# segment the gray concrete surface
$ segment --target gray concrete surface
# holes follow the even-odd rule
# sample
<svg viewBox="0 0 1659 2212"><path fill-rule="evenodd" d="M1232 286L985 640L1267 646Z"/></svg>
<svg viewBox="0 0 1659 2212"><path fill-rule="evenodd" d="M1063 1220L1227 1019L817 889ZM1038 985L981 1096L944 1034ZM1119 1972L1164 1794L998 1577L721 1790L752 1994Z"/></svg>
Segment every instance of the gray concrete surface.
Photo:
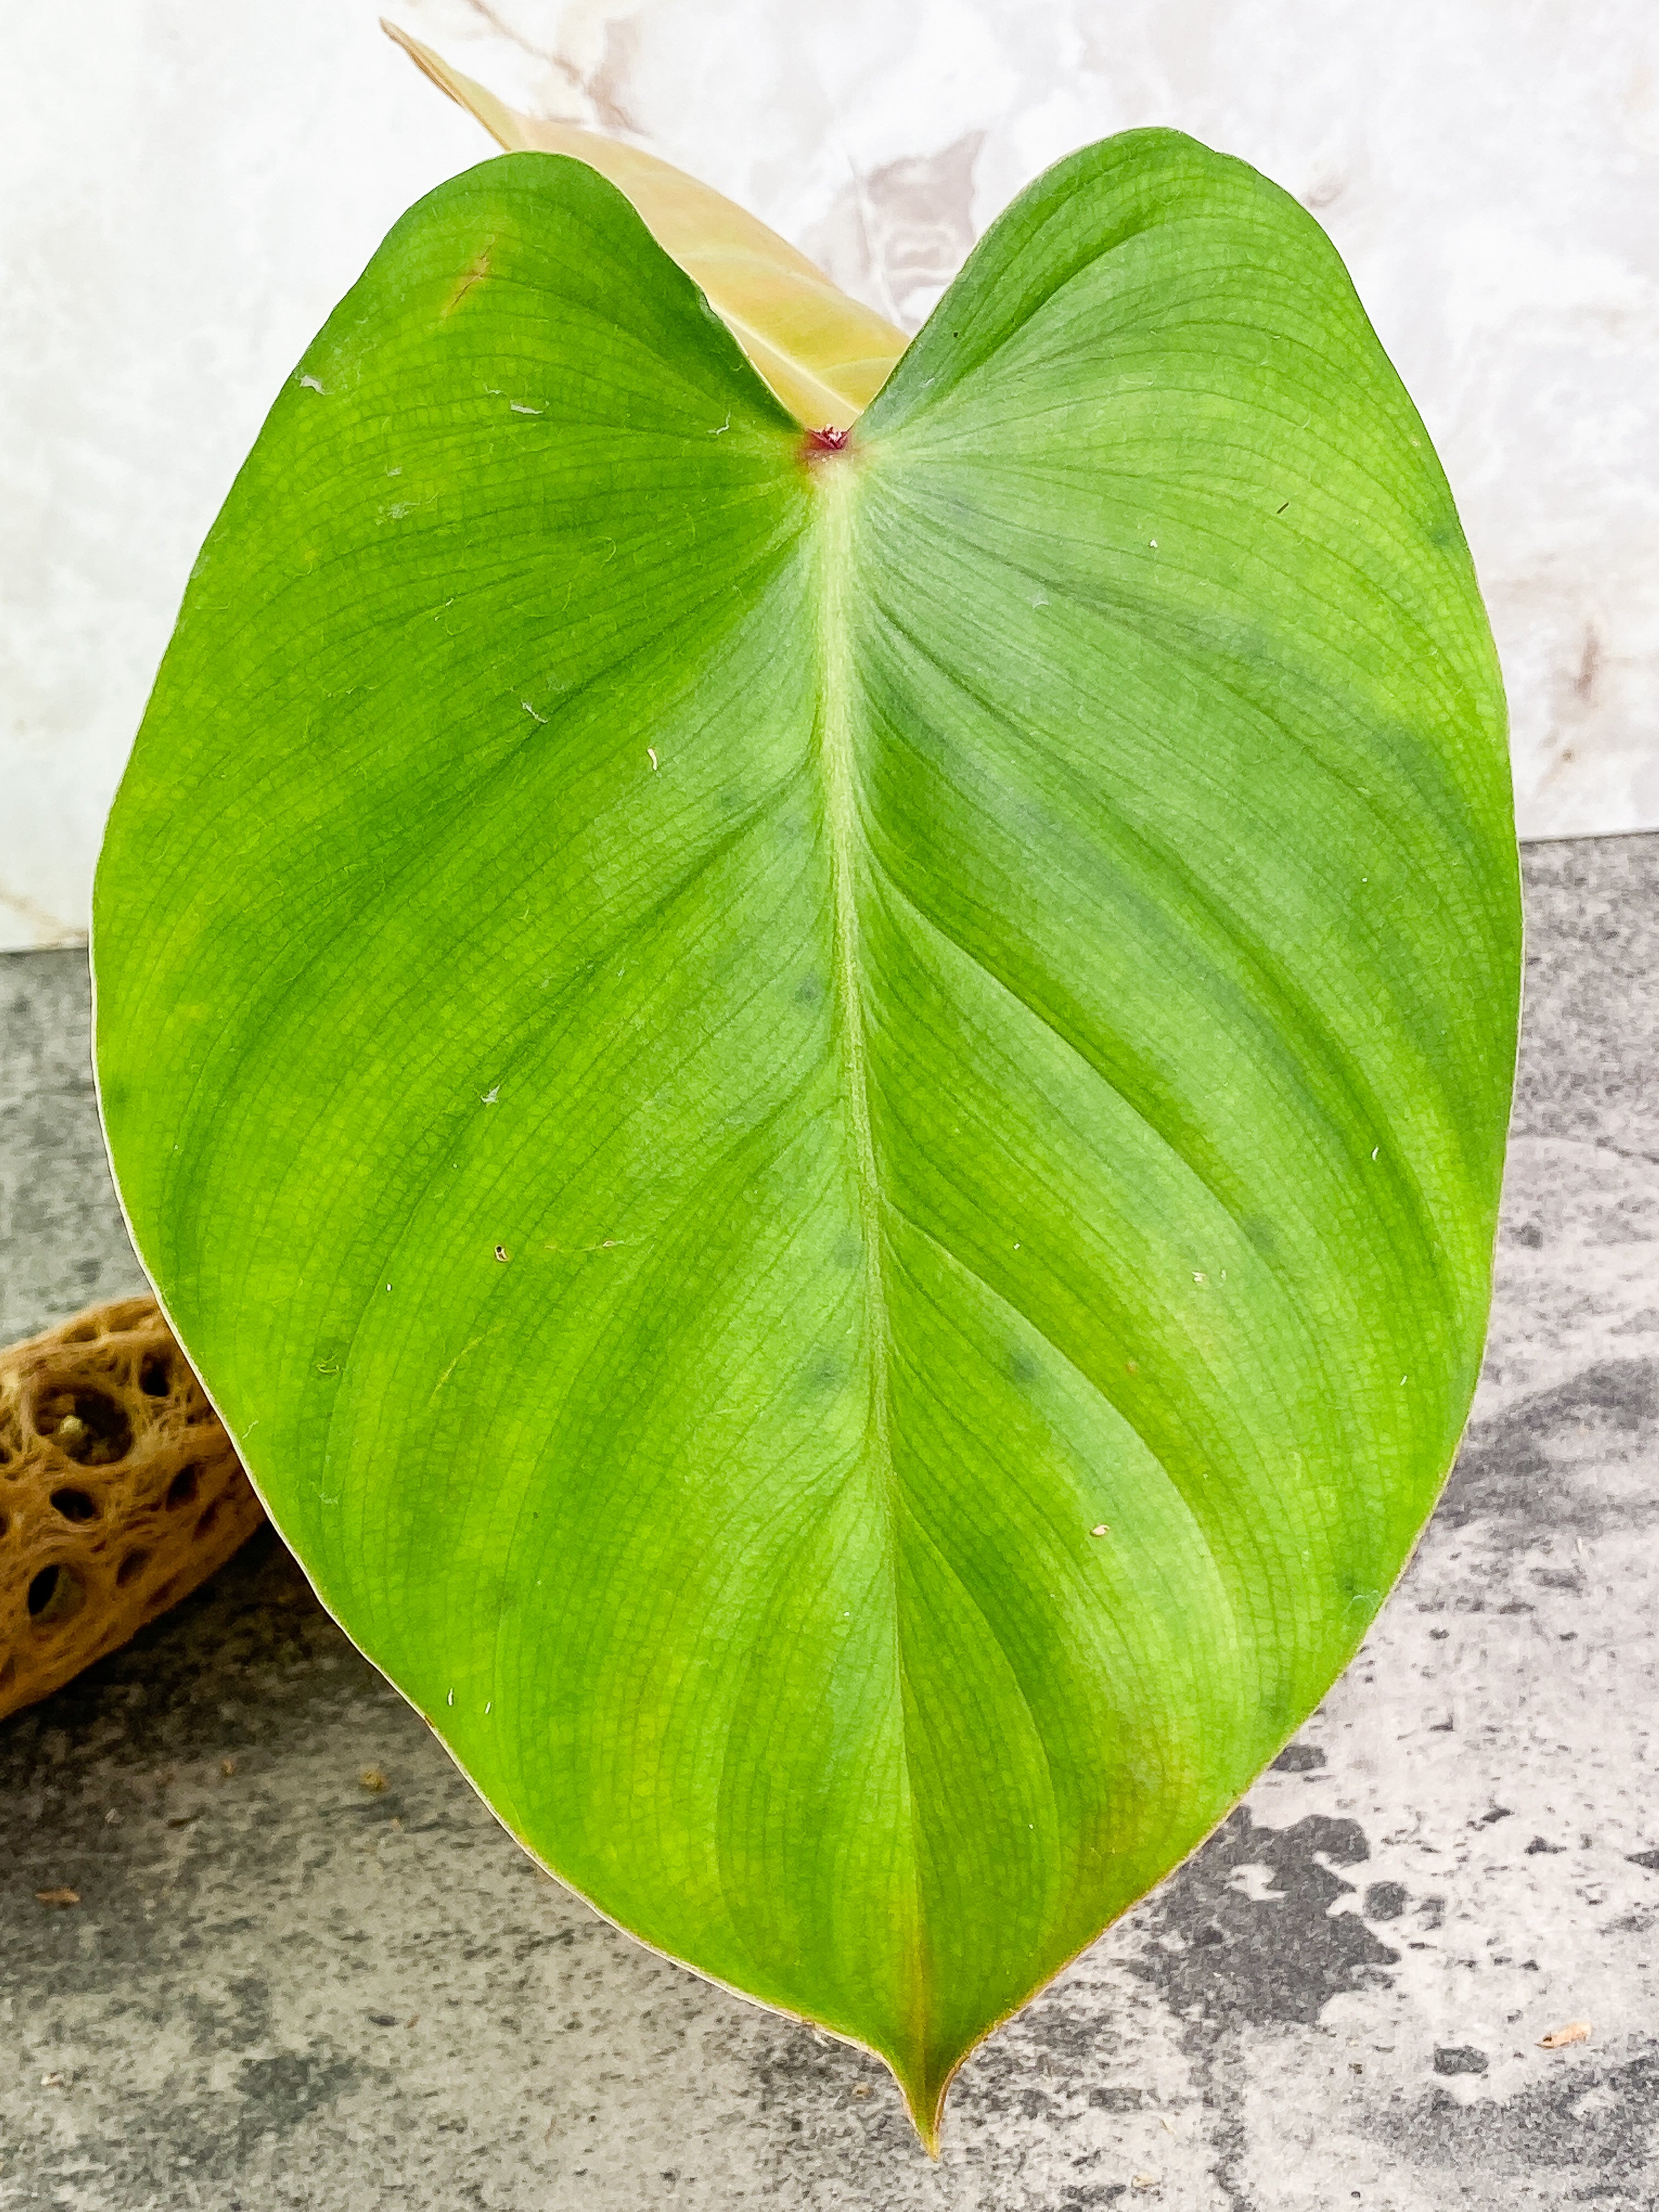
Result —
<svg viewBox="0 0 1659 2212"><path fill-rule="evenodd" d="M644 1954L528 1865L416 1719L353 1652L267 1532L194 1599L46 1703L0 1728L0 2207L523 2212L771 2204L818 2212L1050 2212L1145 2202L1194 2212L1511 2212L1517 2207L1659 2208L1659 1823L1653 1715L1659 1680L1659 837L1535 848L1528 855L1530 997L1490 1355L1471 1435L1427 1539L1353 1668L1223 1831L969 2063L955 2093L942 2164L927 2164L876 2064ZM102 1175L88 1079L82 957L44 953L0 962L0 1313L14 1334L138 1282ZM1580 2019L1589 2040L1547 2051L1538 2039ZM78 1907L43 1908L36 1890L76 1888Z"/></svg>

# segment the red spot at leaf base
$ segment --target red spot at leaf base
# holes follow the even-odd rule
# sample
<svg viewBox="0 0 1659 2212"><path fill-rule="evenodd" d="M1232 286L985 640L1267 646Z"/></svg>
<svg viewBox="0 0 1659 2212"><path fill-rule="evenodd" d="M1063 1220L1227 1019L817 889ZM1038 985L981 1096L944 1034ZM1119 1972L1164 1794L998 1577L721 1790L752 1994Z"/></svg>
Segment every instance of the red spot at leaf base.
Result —
<svg viewBox="0 0 1659 2212"><path fill-rule="evenodd" d="M809 460L844 451L849 443L852 430L827 424L820 428L809 430L804 441L805 455Z"/></svg>

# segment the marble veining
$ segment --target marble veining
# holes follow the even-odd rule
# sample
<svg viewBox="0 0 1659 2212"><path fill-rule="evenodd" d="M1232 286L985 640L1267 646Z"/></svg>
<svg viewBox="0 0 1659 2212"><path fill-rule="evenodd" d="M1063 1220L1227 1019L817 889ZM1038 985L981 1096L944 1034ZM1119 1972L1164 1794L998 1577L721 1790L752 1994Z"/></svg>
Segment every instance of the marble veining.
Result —
<svg viewBox="0 0 1659 2212"><path fill-rule="evenodd" d="M1030 177L1078 144L1125 127L1171 124L1252 161L1313 210L1343 252L1379 332L1423 410L1457 495L1492 611L1510 695L1521 831L1534 839L1659 824L1659 421L1649 368L1659 336L1659 30L1650 12L1613 0L1579 11L1514 11L1496 0L1406 0L1383 12L1346 6L1311 13L1297 0L1135 0L1106 11L1090 0L963 0L908 9L853 0L828 20L762 0L729 0L695 19L673 0L407 0L404 16L511 97L605 124L607 112L794 235L846 287L909 326L933 303L971 240Z"/></svg>
<svg viewBox="0 0 1659 2212"><path fill-rule="evenodd" d="M1510 690L1521 830L1534 839L1659 825L1659 16L1638 0L1518 9L1500 0L1397 0L1387 9L1291 0L842 0L830 10L731 0L399 0L399 20L508 98L637 136L753 207L863 298L914 327L998 210L1048 162L1085 141L1136 124L1174 124L1253 161L1313 210L1334 236L1446 460L1487 593ZM0 99L0 947L78 940L101 823L197 548L283 376L400 210L490 145L379 35L376 0L294 0L282 10L16 0Z"/></svg>

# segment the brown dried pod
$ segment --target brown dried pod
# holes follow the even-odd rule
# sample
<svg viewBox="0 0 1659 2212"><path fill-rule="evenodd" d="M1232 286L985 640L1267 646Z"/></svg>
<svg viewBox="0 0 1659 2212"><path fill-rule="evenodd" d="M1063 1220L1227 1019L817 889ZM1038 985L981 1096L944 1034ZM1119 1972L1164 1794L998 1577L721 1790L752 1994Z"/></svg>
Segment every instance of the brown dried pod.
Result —
<svg viewBox="0 0 1659 2212"><path fill-rule="evenodd" d="M145 1296L94 1307L54 1329L0 1352L0 1717L40 1698L126 1639L212 1574L264 1518L229 1439L151 1297Z"/></svg>

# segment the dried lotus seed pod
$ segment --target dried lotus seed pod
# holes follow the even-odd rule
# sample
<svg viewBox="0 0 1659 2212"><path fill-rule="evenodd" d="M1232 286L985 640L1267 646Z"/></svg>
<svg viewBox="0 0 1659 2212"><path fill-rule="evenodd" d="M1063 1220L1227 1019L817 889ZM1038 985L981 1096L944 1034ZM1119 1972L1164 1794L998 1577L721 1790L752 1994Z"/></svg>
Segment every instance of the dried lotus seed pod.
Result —
<svg viewBox="0 0 1659 2212"><path fill-rule="evenodd" d="M150 1297L96 1306L54 1329L0 1352L0 1717L42 1698L126 1639L211 1575L262 1522L264 1513L222 1426Z"/></svg>

